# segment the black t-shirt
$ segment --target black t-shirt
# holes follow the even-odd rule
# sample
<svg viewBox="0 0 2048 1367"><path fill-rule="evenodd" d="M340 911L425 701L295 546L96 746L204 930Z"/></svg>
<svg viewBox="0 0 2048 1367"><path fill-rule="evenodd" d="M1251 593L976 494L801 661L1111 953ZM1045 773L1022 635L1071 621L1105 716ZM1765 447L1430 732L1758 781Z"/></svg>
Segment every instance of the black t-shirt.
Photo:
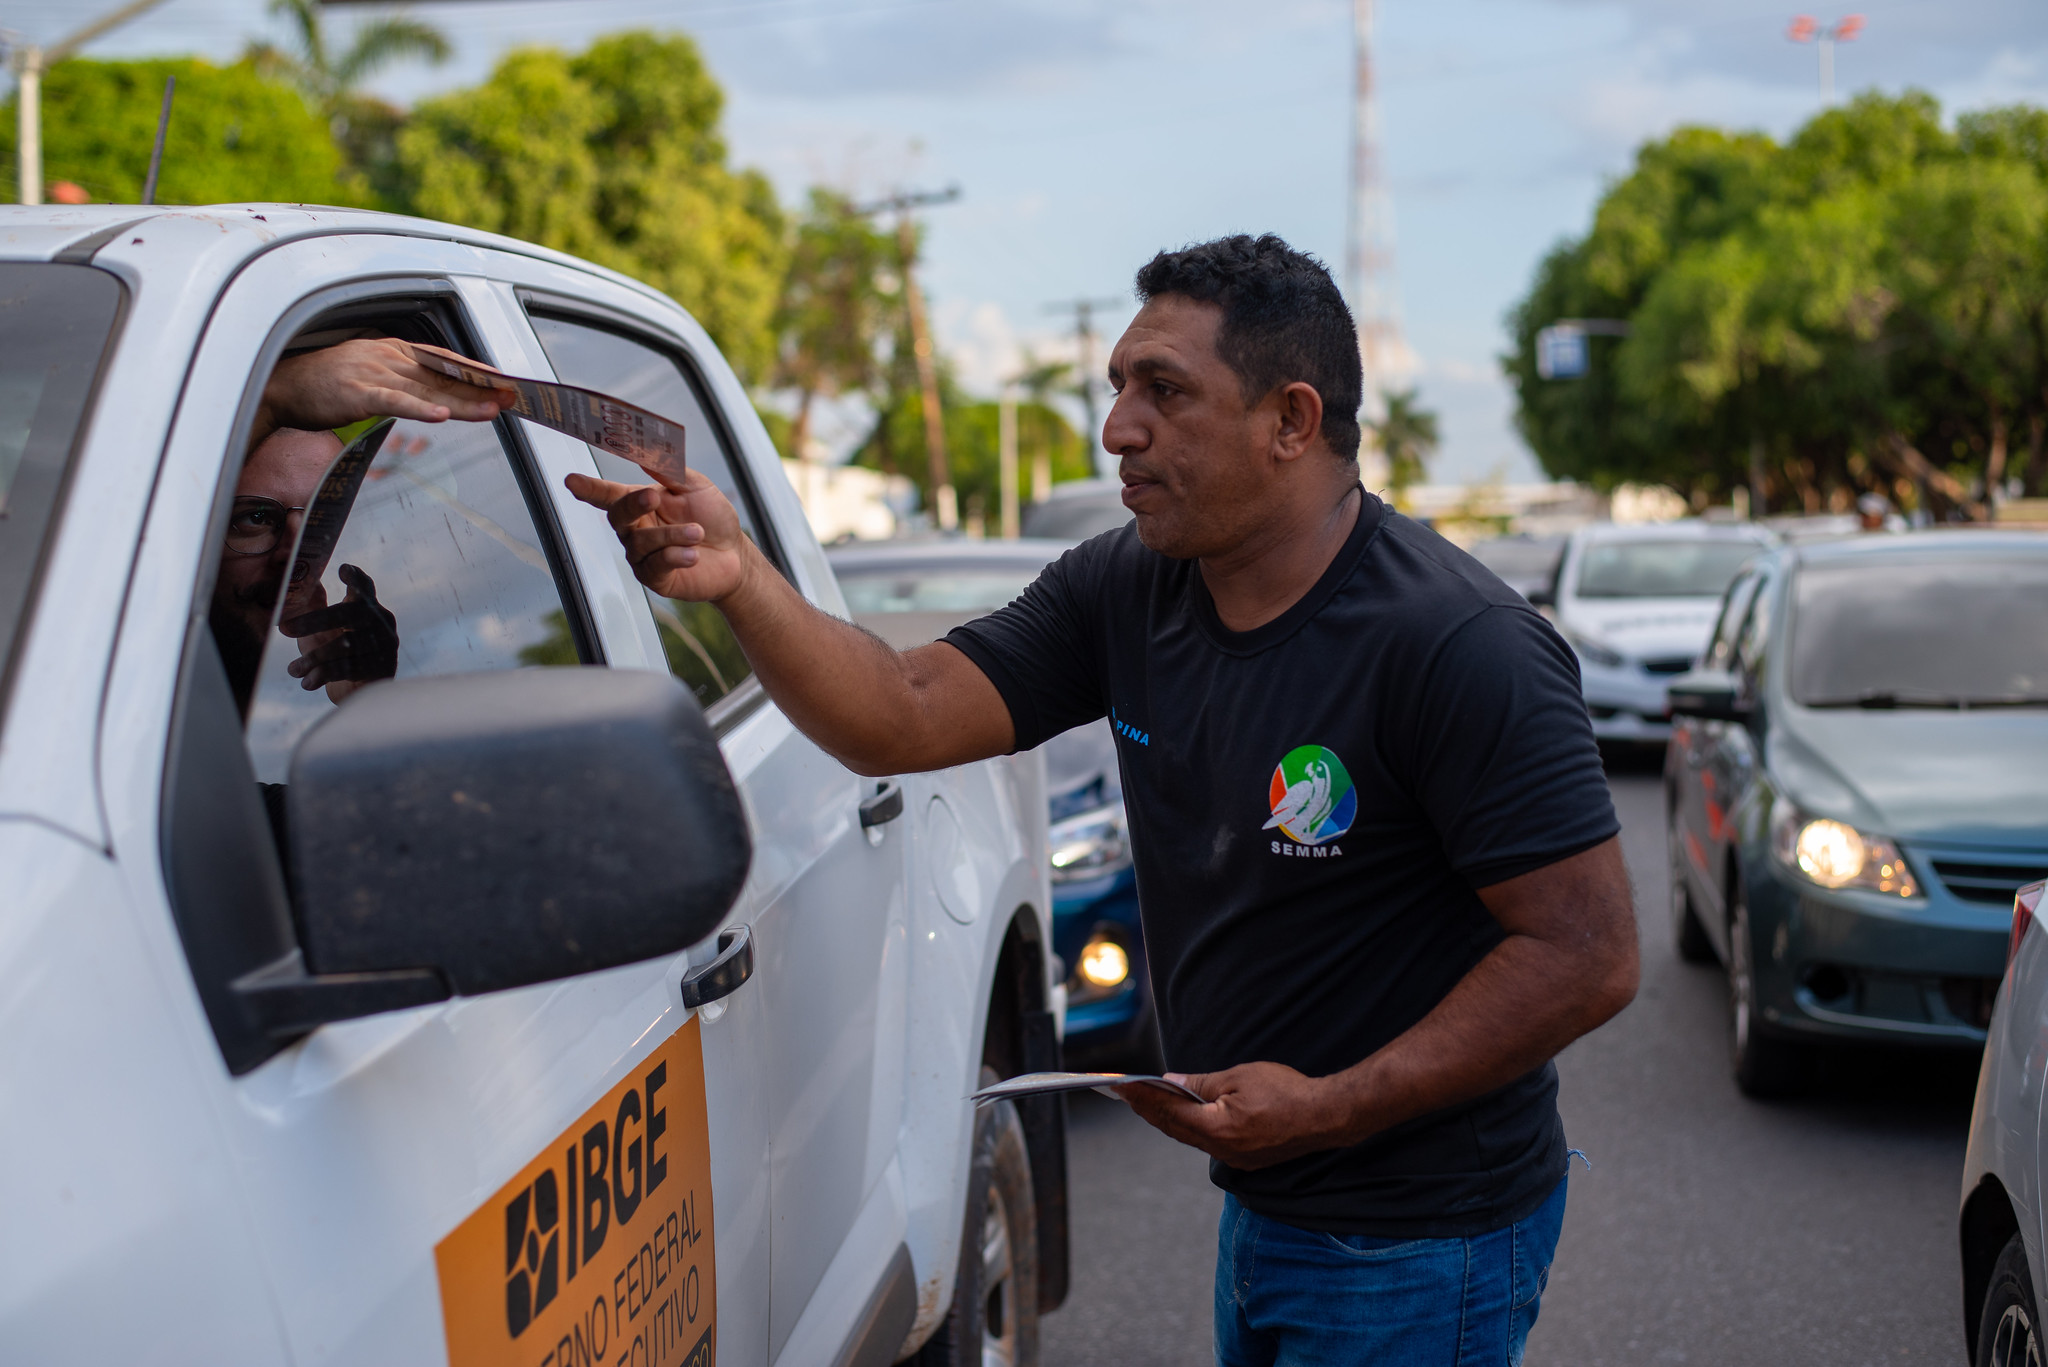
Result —
<svg viewBox="0 0 2048 1367"><path fill-rule="evenodd" d="M1205 1073L1264 1059L1319 1077L1349 1068L1421 1020L1504 935L1474 891L1591 848L1619 829L1583 703L1575 657L1547 622L1485 568L1432 532L1366 494L1355 529L1318 584L1277 620L1242 634L1223 627L1196 565L1146 550L1132 524L1067 551L1014 603L947 636L986 673L1009 705L1019 750L1108 713L1116 735L1147 945L1166 1057L1174 1070ZM1251 1173L1212 1162L1212 1178L1254 1211L1304 1227L1387 1237L1454 1237L1497 1229L1531 1214L1563 1177L1565 1152L1549 1063L1489 1095L1400 1125L1350 1149L1319 1152Z"/></svg>

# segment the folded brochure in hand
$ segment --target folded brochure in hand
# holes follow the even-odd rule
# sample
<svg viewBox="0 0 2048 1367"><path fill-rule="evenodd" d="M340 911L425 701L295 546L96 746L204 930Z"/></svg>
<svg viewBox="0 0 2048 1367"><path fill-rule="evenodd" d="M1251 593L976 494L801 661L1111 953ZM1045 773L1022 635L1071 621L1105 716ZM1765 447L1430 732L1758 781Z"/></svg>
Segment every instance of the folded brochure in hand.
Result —
<svg viewBox="0 0 2048 1367"><path fill-rule="evenodd" d="M978 1106L1001 1100L1082 1090L1096 1090L1108 1095L1115 1095L1110 1089L1117 1086L1138 1084L1152 1086L1198 1102L1205 1100L1188 1088L1158 1075L1090 1072L1036 1072L1013 1077L985 1087L973 1094L971 1098Z"/></svg>
<svg viewBox="0 0 2048 1367"><path fill-rule="evenodd" d="M511 413L632 461L665 486L680 490L685 466L685 435L683 425L611 396L563 383L518 378L446 350L421 343L406 343L422 365L481 388L510 390L518 396Z"/></svg>

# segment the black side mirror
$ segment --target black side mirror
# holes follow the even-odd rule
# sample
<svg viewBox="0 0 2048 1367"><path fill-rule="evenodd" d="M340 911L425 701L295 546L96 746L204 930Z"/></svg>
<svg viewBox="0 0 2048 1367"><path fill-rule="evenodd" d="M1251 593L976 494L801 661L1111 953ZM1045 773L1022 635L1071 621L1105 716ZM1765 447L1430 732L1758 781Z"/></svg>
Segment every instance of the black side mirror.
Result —
<svg viewBox="0 0 2048 1367"><path fill-rule="evenodd" d="M310 731L293 755L287 792L294 912L303 960L269 966L236 982L237 992L272 1033L459 994L475 994L571 976L681 951L714 931L737 897L751 864L751 842L739 797L700 707L685 688L666 674L593 668L548 668L392 681L368 687Z"/></svg>
<svg viewBox="0 0 2048 1367"><path fill-rule="evenodd" d="M1718 670L1696 669L1672 679L1668 686L1667 697L1672 714L1716 720L1737 721L1746 716L1749 709L1742 703L1740 682L1733 674Z"/></svg>
<svg viewBox="0 0 2048 1367"><path fill-rule="evenodd" d="M1555 607L1556 599L1555 589L1553 585L1546 584L1532 589L1527 596L1527 600L1533 607Z"/></svg>

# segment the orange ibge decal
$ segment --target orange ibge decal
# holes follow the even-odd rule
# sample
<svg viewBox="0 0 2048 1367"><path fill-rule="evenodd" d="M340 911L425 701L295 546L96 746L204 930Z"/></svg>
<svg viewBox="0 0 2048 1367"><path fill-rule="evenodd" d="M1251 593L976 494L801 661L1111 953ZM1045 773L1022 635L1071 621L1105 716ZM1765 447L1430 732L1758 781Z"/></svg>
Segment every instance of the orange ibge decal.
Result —
<svg viewBox="0 0 2048 1367"><path fill-rule="evenodd" d="M450 1367L711 1367L715 1360L715 1280L712 1197L700 1029L694 1016L435 1248Z"/></svg>

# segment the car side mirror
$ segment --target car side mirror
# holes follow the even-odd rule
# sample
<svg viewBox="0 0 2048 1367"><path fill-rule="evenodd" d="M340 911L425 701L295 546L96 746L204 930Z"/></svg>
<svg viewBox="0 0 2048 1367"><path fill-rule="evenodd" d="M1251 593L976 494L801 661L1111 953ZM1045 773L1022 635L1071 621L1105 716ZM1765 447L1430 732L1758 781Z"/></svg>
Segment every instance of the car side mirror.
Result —
<svg viewBox="0 0 2048 1367"><path fill-rule="evenodd" d="M699 704L666 673L569 667L418 678L371 685L316 725L293 752L286 795L294 913L301 953L238 979L234 990L268 1031L278 1034L400 1006L554 980L678 952L712 934L737 898L751 862L751 840L738 794Z"/></svg>
<svg viewBox="0 0 2048 1367"><path fill-rule="evenodd" d="M1696 669L1673 678L1667 689L1668 703L1673 714L1716 720L1737 721L1747 716L1749 709L1741 700L1740 682L1732 673L1719 670Z"/></svg>
<svg viewBox="0 0 2048 1367"><path fill-rule="evenodd" d="M1554 607L1556 603L1556 595L1554 587L1550 585L1544 585L1532 589L1527 596L1527 600L1533 607Z"/></svg>

